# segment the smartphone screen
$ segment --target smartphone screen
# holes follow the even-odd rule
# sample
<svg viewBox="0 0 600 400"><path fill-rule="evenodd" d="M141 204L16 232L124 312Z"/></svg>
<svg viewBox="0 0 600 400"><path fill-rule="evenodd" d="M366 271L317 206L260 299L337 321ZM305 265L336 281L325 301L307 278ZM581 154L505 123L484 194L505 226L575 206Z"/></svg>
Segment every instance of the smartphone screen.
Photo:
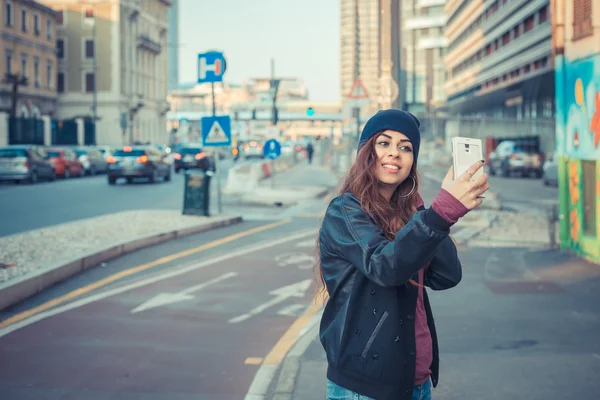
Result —
<svg viewBox="0 0 600 400"><path fill-rule="evenodd" d="M481 142L475 143L467 143L459 141L455 142L454 167L454 179L455 179L463 174L475 163L479 161L483 158L482 151ZM475 178L483 174L483 169L479 169L473 178Z"/></svg>

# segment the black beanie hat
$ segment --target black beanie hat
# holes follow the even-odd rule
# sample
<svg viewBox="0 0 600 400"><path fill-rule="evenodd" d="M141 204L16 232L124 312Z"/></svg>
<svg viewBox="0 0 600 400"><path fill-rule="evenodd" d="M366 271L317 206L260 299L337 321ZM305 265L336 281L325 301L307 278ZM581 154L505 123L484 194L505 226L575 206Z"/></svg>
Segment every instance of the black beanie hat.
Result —
<svg viewBox="0 0 600 400"><path fill-rule="evenodd" d="M420 142L420 122L416 116L408 112L397 109L388 109L379 111L368 120L362 131L358 145L358 150L372 137L380 132L387 130L391 130L399 132L407 136L410 140L413 146L414 159L415 163L418 157Z"/></svg>

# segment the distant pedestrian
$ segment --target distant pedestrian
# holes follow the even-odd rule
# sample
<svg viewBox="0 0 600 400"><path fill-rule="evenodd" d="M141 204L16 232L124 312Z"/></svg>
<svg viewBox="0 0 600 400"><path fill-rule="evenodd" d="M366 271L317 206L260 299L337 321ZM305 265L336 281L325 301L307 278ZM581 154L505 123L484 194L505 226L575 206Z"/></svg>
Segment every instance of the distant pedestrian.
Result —
<svg viewBox="0 0 600 400"><path fill-rule="evenodd" d="M312 164L314 149L312 142L309 142L306 148L308 160L309 164Z"/></svg>
<svg viewBox="0 0 600 400"><path fill-rule="evenodd" d="M327 301L320 325L320 339L327 355L327 399L430 400L432 386L438 383L439 354L435 326L425 286L435 290L449 289L458 284L463 276L455 244L449 236L450 227L468 212L482 204L479 196L489 188L486 175L470 182L470 178L484 163L477 163L455 181L451 168L443 181L441 190L430 208L425 208L419 192L417 165L420 141L419 120L411 114L400 110L385 110L377 113L366 123L360 138L357 156L340 193L329 205L319 233L319 263L317 267L318 278Z"/></svg>

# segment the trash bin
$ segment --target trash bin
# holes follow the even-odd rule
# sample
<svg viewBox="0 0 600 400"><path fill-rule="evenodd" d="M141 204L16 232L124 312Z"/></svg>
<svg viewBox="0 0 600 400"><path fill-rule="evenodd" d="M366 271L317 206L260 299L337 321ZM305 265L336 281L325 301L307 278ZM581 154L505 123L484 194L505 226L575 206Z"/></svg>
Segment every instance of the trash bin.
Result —
<svg viewBox="0 0 600 400"><path fill-rule="evenodd" d="M183 215L193 215L210 216L210 181L212 176L212 172L205 172L201 170L188 170L185 174L185 179Z"/></svg>

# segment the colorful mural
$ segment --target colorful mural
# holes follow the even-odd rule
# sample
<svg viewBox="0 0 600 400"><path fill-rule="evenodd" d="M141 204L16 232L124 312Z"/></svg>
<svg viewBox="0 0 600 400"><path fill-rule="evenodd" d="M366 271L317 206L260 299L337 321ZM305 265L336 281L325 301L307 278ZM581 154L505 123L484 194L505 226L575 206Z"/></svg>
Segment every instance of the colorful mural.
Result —
<svg viewBox="0 0 600 400"><path fill-rule="evenodd" d="M559 174L560 233L561 247L570 249L591 260L600 263L600 53L587 58L572 61L558 55L555 60L556 96L556 156ZM594 186L596 202L595 207L595 235L591 236L583 231L584 217L584 207L583 166L582 161L595 162L595 182Z"/></svg>

